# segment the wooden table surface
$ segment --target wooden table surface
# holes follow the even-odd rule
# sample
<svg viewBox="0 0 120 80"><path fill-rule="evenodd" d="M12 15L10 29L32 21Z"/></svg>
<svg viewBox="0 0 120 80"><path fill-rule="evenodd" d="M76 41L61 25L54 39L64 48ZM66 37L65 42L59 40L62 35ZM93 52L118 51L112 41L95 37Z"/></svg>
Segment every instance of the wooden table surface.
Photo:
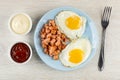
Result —
<svg viewBox="0 0 120 80"><path fill-rule="evenodd" d="M0 0L0 48L0 80L120 80L120 0L59 0L11 0ZM101 36L100 34L101 30L100 19L101 13L105 5L109 5L113 7L113 9L109 27L108 27L106 36L105 55L105 65L104 70L103 72L99 72L97 66L98 59L99 55L99 48L95 56L85 67L72 71L65 72L56 70L49 67L42 61L41 61L36 52L34 47L33 38L34 31L36 27L36 25L39 19L48 11L55 8L63 6L71 6L79 9L84 11L93 19L95 23L99 33L99 37ZM13 35L10 31L8 27L8 21L10 16L17 12L25 12L29 14L32 18L33 22L33 27L31 31L28 35L24 36L21 36ZM9 50L12 44L13 44L18 41L24 41L29 42L33 49L33 55L30 61L26 64L22 65L18 65L11 62L9 58Z"/></svg>

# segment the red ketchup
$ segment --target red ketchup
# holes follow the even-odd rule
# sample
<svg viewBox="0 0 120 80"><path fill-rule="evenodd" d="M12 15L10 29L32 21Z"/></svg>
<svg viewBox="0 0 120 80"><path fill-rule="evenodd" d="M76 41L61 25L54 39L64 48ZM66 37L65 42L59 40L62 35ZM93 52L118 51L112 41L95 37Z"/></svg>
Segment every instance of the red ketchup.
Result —
<svg viewBox="0 0 120 80"><path fill-rule="evenodd" d="M15 62L19 63L22 63L28 60L30 56L31 52L30 53L30 48L28 47L29 46L24 43L20 42L18 43L17 43L14 45L13 46L11 49L10 55L11 53L11 57Z"/></svg>

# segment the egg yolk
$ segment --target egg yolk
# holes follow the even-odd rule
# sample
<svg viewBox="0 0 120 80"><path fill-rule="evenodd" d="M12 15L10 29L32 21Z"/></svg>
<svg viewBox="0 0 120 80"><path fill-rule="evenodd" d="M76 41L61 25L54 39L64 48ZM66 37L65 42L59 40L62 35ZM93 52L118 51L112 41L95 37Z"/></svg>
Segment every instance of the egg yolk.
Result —
<svg viewBox="0 0 120 80"><path fill-rule="evenodd" d="M80 28L80 25L82 25L82 20L77 16L71 16L67 18L65 22L66 26L70 29L72 30L76 30Z"/></svg>
<svg viewBox="0 0 120 80"><path fill-rule="evenodd" d="M84 56L84 52L82 50L78 49L73 49L75 50L71 50L69 53L69 57L70 55L69 60L69 61L76 64L81 62L82 61Z"/></svg>

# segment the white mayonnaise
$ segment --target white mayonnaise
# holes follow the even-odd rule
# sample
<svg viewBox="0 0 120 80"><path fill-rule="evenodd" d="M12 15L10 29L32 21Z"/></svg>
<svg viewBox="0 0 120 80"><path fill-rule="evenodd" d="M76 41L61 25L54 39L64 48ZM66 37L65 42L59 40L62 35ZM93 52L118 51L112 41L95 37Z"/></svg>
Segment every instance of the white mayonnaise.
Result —
<svg viewBox="0 0 120 80"><path fill-rule="evenodd" d="M29 16L25 14L24 14L20 13L22 14L17 14L12 17L10 21L10 26L13 32L15 32L17 34L25 34L29 32L31 28L32 24L32 22Z"/></svg>

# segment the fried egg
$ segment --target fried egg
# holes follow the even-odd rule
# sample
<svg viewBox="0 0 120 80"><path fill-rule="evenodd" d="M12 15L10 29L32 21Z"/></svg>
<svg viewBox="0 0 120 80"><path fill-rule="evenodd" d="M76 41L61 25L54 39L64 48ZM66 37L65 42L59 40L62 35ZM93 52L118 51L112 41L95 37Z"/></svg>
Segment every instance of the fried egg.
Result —
<svg viewBox="0 0 120 80"><path fill-rule="evenodd" d="M87 59L91 52L91 47L92 49L91 44L89 40L85 38L83 38L73 41L69 44L68 45L64 50L63 49L59 56L59 58L61 62L64 66L70 67L74 67L80 65L81 64Z"/></svg>
<svg viewBox="0 0 120 80"><path fill-rule="evenodd" d="M76 39L80 37L81 37L85 30L86 22L86 18L82 16L80 16L77 14L71 11L63 11L61 12L56 16L55 21L60 31L64 33L65 35L71 39L71 40Z"/></svg>

